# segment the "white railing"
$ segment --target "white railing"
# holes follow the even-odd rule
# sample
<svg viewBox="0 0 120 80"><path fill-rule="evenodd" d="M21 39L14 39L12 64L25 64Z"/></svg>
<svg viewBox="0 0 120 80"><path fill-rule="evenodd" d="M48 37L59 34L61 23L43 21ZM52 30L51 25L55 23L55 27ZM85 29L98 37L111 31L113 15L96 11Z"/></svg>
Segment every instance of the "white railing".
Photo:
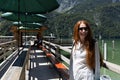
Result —
<svg viewBox="0 0 120 80"><path fill-rule="evenodd" d="M60 58L64 61L69 65L70 61L70 59L62 55L62 53L57 53L61 51L56 51L56 50L60 49L58 50L62 50L70 54L71 53L71 49L66 48L62 46L49 42L45 41L42 41L45 43L43 45L50 51L54 54L56 55L60 54ZM105 66L103 66L103 67L116 73L120 74L120 65L115 64L104 60ZM58 48L59 49L57 49L57 48ZM67 67L67 66L66 65L66 67Z"/></svg>
<svg viewBox="0 0 120 80"><path fill-rule="evenodd" d="M20 50L19 55L17 55L18 51L18 50L14 52L11 56L11 60L13 57L15 57L15 58L8 68L4 75L2 76L1 80L25 80L26 72L26 71L28 68L28 63L29 59L28 61L29 57L29 54L28 56L30 49L31 48L24 48ZM20 61L21 59L23 60L19 63L23 65L18 65L20 64L16 65L16 63L19 59ZM24 55L22 56L20 58L20 55ZM14 56L12 56L13 54ZM9 58L8 60L10 60ZM23 53L24 52L26 53Z"/></svg>
<svg viewBox="0 0 120 80"><path fill-rule="evenodd" d="M15 49L16 51L17 46L16 45L16 40L7 42L3 43L0 43L0 61L1 59L5 60L7 56L9 56Z"/></svg>
<svg viewBox="0 0 120 80"><path fill-rule="evenodd" d="M19 78L19 80L26 80L26 73L28 69L29 71L30 65L30 54L29 56L31 48L32 47L29 47L27 52L26 55L22 68Z"/></svg>

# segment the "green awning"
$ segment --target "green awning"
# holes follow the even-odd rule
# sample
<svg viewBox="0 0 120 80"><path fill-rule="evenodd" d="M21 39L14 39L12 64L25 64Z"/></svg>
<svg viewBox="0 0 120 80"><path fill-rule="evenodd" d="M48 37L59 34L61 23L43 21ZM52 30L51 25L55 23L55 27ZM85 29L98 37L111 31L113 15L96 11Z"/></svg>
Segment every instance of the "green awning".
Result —
<svg viewBox="0 0 120 80"><path fill-rule="evenodd" d="M44 14L52 11L58 8L59 6L58 2L55 0L0 0L0 11L7 12L9 12L20 13L18 12L23 13L31 13Z"/></svg>
<svg viewBox="0 0 120 80"><path fill-rule="evenodd" d="M20 13L20 14L8 12L6 13L1 14L1 17L8 20L13 21L20 21L25 23L26 22L33 22L42 23L46 21L47 20L46 16L39 14L24 14Z"/></svg>
<svg viewBox="0 0 120 80"><path fill-rule="evenodd" d="M20 28L25 29L37 29L43 26L42 24L38 23L24 23L18 22L20 23L16 22L13 22L13 25L19 26L19 29L22 29Z"/></svg>

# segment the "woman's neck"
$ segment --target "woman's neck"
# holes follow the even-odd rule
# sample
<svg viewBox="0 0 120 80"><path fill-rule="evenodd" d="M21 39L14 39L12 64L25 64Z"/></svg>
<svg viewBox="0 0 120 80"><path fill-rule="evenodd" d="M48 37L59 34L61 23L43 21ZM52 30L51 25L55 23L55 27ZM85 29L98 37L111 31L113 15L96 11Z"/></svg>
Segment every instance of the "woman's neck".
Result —
<svg viewBox="0 0 120 80"><path fill-rule="evenodd" d="M84 44L85 40L84 42L84 39L81 39L81 44Z"/></svg>

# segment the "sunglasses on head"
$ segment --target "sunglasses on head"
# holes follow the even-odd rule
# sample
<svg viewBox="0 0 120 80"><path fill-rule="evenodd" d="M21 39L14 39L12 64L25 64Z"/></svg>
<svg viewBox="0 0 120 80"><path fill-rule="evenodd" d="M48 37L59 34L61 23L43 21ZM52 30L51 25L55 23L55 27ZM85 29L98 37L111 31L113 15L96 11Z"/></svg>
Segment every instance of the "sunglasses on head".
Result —
<svg viewBox="0 0 120 80"><path fill-rule="evenodd" d="M81 27L77 29L82 31L84 30L87 31L89 29L86 27Z"/></svg>

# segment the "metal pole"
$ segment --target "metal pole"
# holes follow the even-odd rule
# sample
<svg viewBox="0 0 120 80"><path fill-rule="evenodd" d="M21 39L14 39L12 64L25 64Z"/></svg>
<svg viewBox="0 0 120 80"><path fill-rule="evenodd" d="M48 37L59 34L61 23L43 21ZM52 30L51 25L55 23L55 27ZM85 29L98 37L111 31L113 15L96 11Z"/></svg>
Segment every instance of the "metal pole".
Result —
<svg viewBox="0 0 120 80"><path fill-rule="evenodd" d="M104 60L107 60L107 43L104 43Z"/></svg>

